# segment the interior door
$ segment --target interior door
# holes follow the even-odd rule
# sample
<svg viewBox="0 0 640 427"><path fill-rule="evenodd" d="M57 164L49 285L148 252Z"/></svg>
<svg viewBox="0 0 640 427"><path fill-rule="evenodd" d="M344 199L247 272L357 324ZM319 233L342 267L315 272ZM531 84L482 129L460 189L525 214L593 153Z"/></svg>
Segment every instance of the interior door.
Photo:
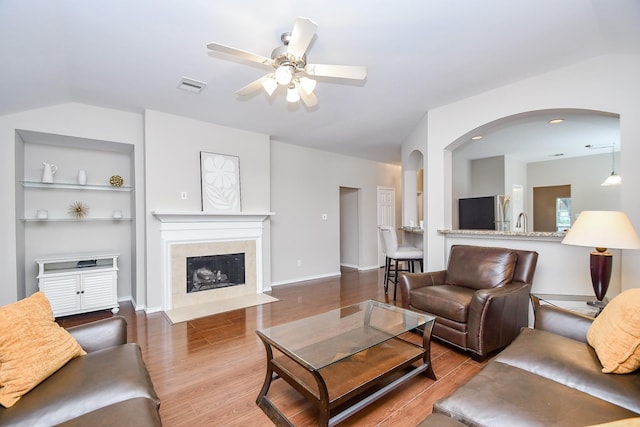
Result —
<svg viewBox="0 0 640 427"><path fill-rule="evenodd" d="M395 189L391 187L377 187L377 226L392 226L395 230L396 218L395 195ZM385 256L382 249L382 243L378 235L377 242L378 240L378 264L383 267L385 263Z"/></svg>

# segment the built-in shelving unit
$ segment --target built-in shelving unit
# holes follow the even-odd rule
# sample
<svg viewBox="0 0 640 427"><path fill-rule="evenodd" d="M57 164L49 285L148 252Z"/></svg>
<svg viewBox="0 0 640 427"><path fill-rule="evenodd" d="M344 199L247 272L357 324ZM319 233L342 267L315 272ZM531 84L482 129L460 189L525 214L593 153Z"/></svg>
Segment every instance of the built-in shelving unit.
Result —
<svg viewBox="0 0 640 427"><path fill-rule="evenodd" d="M18 130L16 134L16 197L15 210L17 237L16 253L19 265L25 265L19 276L26 296L42 288L60 305L55 311L57 316L107 308L117 308L117 300L135 294L134 270L132 266L136 264L136 191L134 167L134 145L116 141L94 139L24 130ZM65 253L75 253L79 259L109 257L117 253L118 259L108 259L101 262L111 264L107 267L100 265L78 268L71 265L67 271L58 268L58 259L66 257ZM79 204L86 207L84 215L76 218L73 208ZM38 274L34 266L39 261L45 266ZM46 175L46 164L53 166L51 176ZM120 181L122 186L111 185ZM118 175L122 180L112 179Z"/></svg>

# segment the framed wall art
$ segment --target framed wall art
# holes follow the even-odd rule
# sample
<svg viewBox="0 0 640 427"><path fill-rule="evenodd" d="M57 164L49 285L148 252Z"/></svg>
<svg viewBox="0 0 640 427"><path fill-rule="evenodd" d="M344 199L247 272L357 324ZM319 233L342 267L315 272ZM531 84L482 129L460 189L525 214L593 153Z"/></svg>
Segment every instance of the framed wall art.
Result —
<svg viewBox="0 0 640 427"><path fill-rule="evenodd" d="M202 197L202 210L205 212L213 211L222 212L240 212L241 207L239 163L239 158L235 156L205 152L200 152L201 183Z"/></svg>

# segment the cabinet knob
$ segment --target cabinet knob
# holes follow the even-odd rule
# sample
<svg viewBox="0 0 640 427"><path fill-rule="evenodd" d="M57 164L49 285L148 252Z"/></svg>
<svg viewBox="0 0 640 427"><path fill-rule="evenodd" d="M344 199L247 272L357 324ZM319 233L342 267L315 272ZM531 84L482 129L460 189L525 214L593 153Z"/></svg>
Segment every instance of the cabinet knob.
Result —
<svg viewBox="0 0 640 427"><path fill-rule="evenodd" d="M81 292L77 291L76 294L79 295L80 293Z"/></svg>

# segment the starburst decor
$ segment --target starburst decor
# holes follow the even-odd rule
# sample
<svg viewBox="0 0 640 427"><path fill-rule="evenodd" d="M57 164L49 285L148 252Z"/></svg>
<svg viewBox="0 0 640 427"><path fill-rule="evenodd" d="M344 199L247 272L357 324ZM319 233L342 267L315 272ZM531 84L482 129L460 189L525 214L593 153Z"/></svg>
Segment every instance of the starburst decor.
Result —
<svg viewBox="0 0 640 427"><path fill-rule="evenodd" d="M80 219L84 217L88 214L89 210L89 206L85 204L82 202L76 201L70 205L68 209L68 213L72 216L78 219Z"/></svg>

